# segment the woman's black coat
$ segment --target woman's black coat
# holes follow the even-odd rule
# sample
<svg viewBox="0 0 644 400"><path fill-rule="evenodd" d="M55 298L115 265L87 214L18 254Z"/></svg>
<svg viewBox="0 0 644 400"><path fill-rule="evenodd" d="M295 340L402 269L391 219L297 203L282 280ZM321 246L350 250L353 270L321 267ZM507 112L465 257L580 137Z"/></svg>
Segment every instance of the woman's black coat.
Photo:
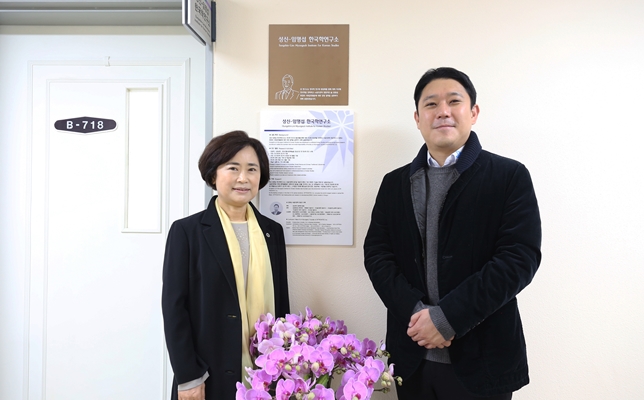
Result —
<svg viewBox="0 0 644 400"><path fill-rule="evenodd" d="M203 376L207 370L210 376L205 382L206 399L235 399L235 383L241 380L242 372L241 359L242 321L233 267L224 232L215 205L215 196L204 211L176 221L172 225L168 234L163 270L162 305L166 343L175 376L172 389L172 399L177 399L177 384L189 382ZM283 229L280 224L262 215L253 207L256 216L265 238L270 256L274 285L276 316L282 316L289 312L289 302L285 243Z"/></svg>

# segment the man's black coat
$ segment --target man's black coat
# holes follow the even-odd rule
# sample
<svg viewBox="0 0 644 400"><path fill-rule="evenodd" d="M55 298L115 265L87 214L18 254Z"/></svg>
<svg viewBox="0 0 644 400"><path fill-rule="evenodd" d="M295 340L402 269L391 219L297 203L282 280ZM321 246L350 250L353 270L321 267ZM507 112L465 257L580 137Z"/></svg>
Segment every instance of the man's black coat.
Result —
<svg viewBox="0 0 644 400"><path fill-rule="evenodd" d="M449 190L439 216L437 265L438 271L439 305L456 333L449 352L455 372L467 390L482 397L515 391L529 382L526 348L516 296L532 279L540 263L541 226L537 202L529 173L521 163L482 150L475 132L472 132L456 164L459 177ZM427 168L427 149L424 145L413 162L391 172L384 177L373 209L371 222L364 244L365 266L375 289L387 308L387 346L397 374L405 378L414 372L424 357L424 349L411 340L406 331L415 305L420 301L429 304L427 291L423 245L412 205L410 176L420 168Z"/></svg>

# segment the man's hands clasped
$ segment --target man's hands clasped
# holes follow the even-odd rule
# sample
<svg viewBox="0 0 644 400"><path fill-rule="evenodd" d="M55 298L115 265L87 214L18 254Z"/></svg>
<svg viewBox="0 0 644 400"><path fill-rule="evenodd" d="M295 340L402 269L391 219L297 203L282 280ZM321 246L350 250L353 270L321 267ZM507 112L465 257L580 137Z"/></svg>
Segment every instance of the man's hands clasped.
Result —
<svg viewBox="0 0 644 400"><path fill-rule="evenodd" d="M428 349L439 348L445 348L450 346L454 337L446 340L437 329L431 319L428 309L423 309L412 315L408 325L407 333L418 345Z"/></svg>

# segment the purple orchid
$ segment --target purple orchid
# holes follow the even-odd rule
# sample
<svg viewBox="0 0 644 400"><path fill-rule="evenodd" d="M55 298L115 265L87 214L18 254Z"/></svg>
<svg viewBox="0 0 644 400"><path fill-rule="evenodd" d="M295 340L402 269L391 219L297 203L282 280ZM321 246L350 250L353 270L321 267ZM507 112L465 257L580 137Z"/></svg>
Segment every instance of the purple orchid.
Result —
<svg viewBox="0 0 644 400"><path fill-rule="evenodd" d="M273 337L273 338L262 340L257 347L259 353L263 354L267 354L278 348L282 348L284 344L284 340L278 337Z"/></svg>
<svg viewBox="0 0 644 400"><path fill-rule="evenodd" d="M368 389L362 382L354 380L350 380L343 388L342 394L345 399L360 400L369 399L371 395Z"/></svg>
<svg viewBox="0 0 644 400"><path fill-rule="evenodd" d="M276 388L276 400L288 400L295 392L296 386L295 381L291 380L285 380L283 379L278 381Z"/></svg>
<svg viewBox="0 0 644 400"><path fill-rule="evenodd" d="M345 338L341 335L331 335L321 341L319 347L324 349L330 353L335 356L339 354L345 343Z"/></svg>
<svg viewBox="0 0 644 400"><path fill-rule="evenodd" d="M347 370L342 377L340 385L338 386L337 393L342 395L344 387L349 381L353 380L354 377L356 373L354 370Z"/></svg>
<svg viewBox="0 0 644 400"><path fill-rule="evenodd" d="M378 357L388 356L382 343L379 347L368 338L361 341L354 334L347 334L347 328L341 320L336 321L314 315L308 306L304 318L301 314L288 314L282 318L275 318L270 314L262 315L254 325L256 331L251 339L250 348L257 369L248 369L248 380L250 388L238 382L237 387L236 400L288 400L295 398L310 400L333 400L336 396L340 400L370 400L374 391L388 391L393 382L401 380L393 375L393 364L388 368ZM337 391L329 388L332 379L335 374L343 374Z"/></svg>
<svg viewBox="0 0 644 400"><path fill-rule="evenodd" d="M314 347L304 344L299 345L293 345L290 350L290 354L289 365L291 369L287 370L291 375L295 374L299 376L308 374L309 368L310 366L308 361L310 357L310 355L315 349ZM292 374L290 373L292 370Z"/></svg>
<svg viewBox="0 0 644 400"><path fill-rule="evenodd" d="M327 322L325 322L325 325L328 325L328 333L331 334L336 334L340 335L347 334L347 328L344 324L343 320L332 321L327 316Z"/></svg>
<svg viewBox="0 0 644 400"><path fill-rule="evenodd" d="M377 346L375 342L367 338L365 338L362 343L362 348L360 352L360 353L363 358L366 357L375 357L377 352Z"/></svg>
<svg viewBox="0 0 644 400"><path fill-rule="evenodd" d="M300 329L302 325L302 318L301 314L287 314L285 317L286 322L290 323L298 329Z"/></svg>
<svg viewBox="0 0 644 400"><path fill-rule="evenodd" d="M273 329L274 334L273 337L277 336L278 337L284 339L285 341L292 338L296 335L297 329L294 325L285 321L279 320L274 324Z"/></svg>
<svg viewBox="0 0 644 400"><path fill-rule="evenodd" d="M290 357L290 353L281 348L278 348L269 353L264 355L264 354L257 358L256 365L263 369L266 373L276 378L281 374Z"/></svg>
<svg viewBox="0 0 644 400"><path fill-rule="evenodd" d="M334 360L333 355L327 351L323 350L317 350L317 349L310 353L308 358L310 365L311 372L318 378L323 375L329 374L333 369L334 364Z"/></svg>
<svg viewBox="0 0 644 400"><path fill-rule="evenodd" d="M236 397L235 400L245 400L245 396L248 389L240 382L237 382L236 385L236 389L237 389L236 393Z"/></svg>
<svg viewBox="0 0 644 400"><path fill-rule="evenodd" d="M250 389L245 393L244 400L270 400L272 399L271 395L267 392L263 390Z"/></svg>
<svg viewBox="0 0 644 400"><path fill-rule="evenodd" d="M251 375L249 375L249 381L252 389L267 391L274 378L263 370L257 370Z"/></svg>
<svg viewBox="0 0 644 400"><path fill-rule="evenodd" d="M345 336L345 346L348 352L351 353L356 353L359 355L362 348L362 344L357 338L354 334L348 334L346 335Z"/></svg>
<svg viewBox="0 0 644 400"><path fill-rule="evenodd" d="M316 400L334 400L335 398L335 394L332 388L326 388L322 385L321 384L317 384L313 390L309 393L313 393L315 397L313 398Z"/></svg>

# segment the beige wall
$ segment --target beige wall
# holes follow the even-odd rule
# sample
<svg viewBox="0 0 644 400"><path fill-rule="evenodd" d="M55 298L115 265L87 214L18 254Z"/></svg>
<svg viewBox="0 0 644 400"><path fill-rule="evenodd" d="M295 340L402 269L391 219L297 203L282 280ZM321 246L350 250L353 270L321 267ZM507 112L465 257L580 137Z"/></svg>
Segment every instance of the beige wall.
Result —
<svg viewBox="0 0 644 400"><path fill-rule="evenodd" d="M475 128L485 149L523 161L531 171L541 208L544 233L542 266L533 283L519 296L528 344L532 383L515 395L515 399L637 399L644 393L644 344L644 291L639 287L644 280L644 220L640 149L643 142L640 117L644 82L644 2L637 0L446 1L410 0L389 1L219 0L215 57L215 134L241 128L259 137L259 111L273 108L267 106L268 24L350 24L350 91L348 108L355 110L355 245L351 247L290 246L288 250L293 310L301 310L308 304L316 312L345 320L352 332L378 340L385 336L385 310L374 292L363 267L362 247L378 185L385 173L411 160L422 142L412 118L414 83L427 68L453 65L469 74L478 90L481 114Z"/></svg>

